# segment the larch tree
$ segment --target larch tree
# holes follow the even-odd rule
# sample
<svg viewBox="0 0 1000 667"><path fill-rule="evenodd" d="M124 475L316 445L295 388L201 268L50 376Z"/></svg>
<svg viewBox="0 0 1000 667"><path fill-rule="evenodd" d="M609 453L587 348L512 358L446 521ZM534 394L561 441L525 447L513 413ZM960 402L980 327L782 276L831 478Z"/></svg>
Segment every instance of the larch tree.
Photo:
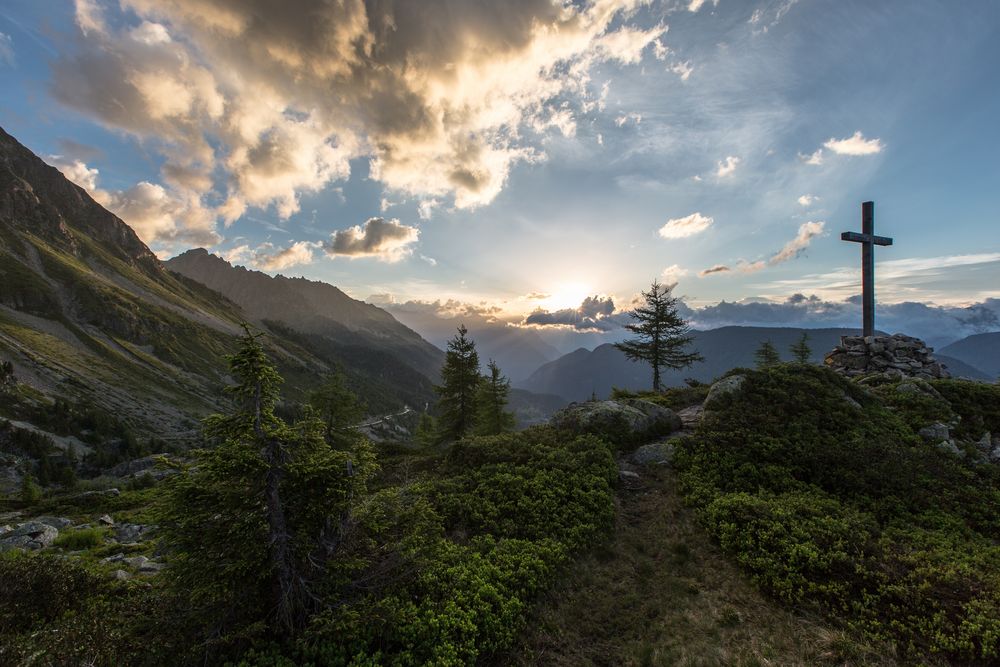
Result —
<svg viewBox="0 0 1000 667"><path fill-rule="evenodd" d="M475 422L476 397L480 381L479 366L479 358L475 348L475 343L467 336L468 331L464 324L458 327L458 334L448 343L445 361L441 371L442 383L434 388L440 397L438 407L439 439L443 441L459 439L470 432Z"/></svg>
<svg viewBox="0 0 1000 667"><path fill-rule="evenodd" d="M678 313L678 299L671 295L672 287L663 285L654 280L649 291L642 292L643 303L630 313L633 322L625 325L626 329L636 334L635 338L614 344L616 348L623 352L627 358L633 361L645 361L653 367L653 391L661 391L661 370L666 369L681 369L704 359L698 352L687 350L693 339L687 323Z"/></svg>
<svg viewBox="0 0 1000 667"><path fill-rule="evenodd" d="M482 378L477 395L477 406L475 432L480 435L494 435L513 430L515 425L515 416L506 410L510 391L510 382L508 378L503 376L496 362L491 359L488 365L489 374Z"/></svg>

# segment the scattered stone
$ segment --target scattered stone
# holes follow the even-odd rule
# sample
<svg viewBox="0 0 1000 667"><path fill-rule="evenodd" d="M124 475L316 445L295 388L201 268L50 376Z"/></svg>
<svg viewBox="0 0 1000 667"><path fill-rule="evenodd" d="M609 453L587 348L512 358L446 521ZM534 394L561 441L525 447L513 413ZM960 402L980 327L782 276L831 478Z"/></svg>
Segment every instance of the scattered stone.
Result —
<svg viewBox="0 0 1000 667"><path fill-rule="evenodd" d="M0 525L0 536L12 531L13 527L9 525Z"/></svg>
<svg viewBox="0 0 1000 667"><path fill-rule="evenodd" d="M629 458L632 463L639 465L650 465L654 464L669 465L672 461L676 447L671 442L656 442L639 447L633 452Z"/></svg>
<svg viewBox="0 0 1000 667"><path fill-rule="evenodd" d="M145 574L154 574L159 572L166 566L162 563L152 561L148 561L139 568L139 572Z"/></svg>
<svg viewBox="0 0 1000 667"><path fill-rule="evenodd" d="M149 558L142 555L126 558L123 559L126 564L133 568L140 569L147 563L151 561Z"/></svg>
<svg viewBox="0 0 1000 667"><path fill-rule="evenodd" d="M111 516L107 514L105 514L98 518L98 523L105 526L114 526L115 522Z"/></svg>
<svg viewBox="0 0 1000 667"><path fill-rule="evenodd" d="M118 581L126 581L131 578L131 574L125 570L119 569L113 572L112 578Z"/></svg>
<svg viewBox="0 0 1000 667"><path fill-rule="evenodd" d="M64 529L72 525L73 521L68 518L62 517L43 516L35 518L35 521L49 525L59 530Z"/></svg>
<svg viewBox="0 0 1000 667"><path fill-rule="evenodd" d="M640 478L639 474L633 471L627 470L620 470L619 473L620 478L625 482L633 482L631 483L639 482Z"/></svg>
<svg viewBox="0 0 1000 667"><path fill-rule="evenodd" d="M121 562L125 560L125 555L121 552L102 559L102 562L107 563L112 563Z"/></svg>
<svg viewBox="0 0 1000 667"><path fill-rule="evenodd" d="M746 379L745 376L737 374L726 377L713 384L703 404L703 409L710 409L712 404L720 398L740 391Z"/></svg>
<svg viewBox="0 0 1000 667"><path fill-rule="evenodd" d="M126 544L130 544L140 542L148 539L150 533L155 530L155 526L144 525L140 524L132 524L124 523L115 527L115 538L119 543Z"/></svg>
<svg viewBox="0 0 1000 667"><path fill-rule="evenodd" d="M848 376L857 376L875 373L882 373L893 378L912 377L923 379L946 378L951 376L947 367L934 359L932 355L933 349L919 339L901 334L895 334L891 336L842 336L839 345L825 357L825 364L838 373Z"/></svg>
<svg viewBox="0 0 1000 667"><path fill-rule="evenodd" d="M938 442L950 440L950 429L948 425L941 423L937 423L921 428L918 432L919 436L928 442Z"/></svg>
<svg viewBox="0 0 1000 667"><path fill-rule="evenodd" d="M50 546L56 539L59 531L50 525L35 521L31 521L23 524L0 537L0 552L6 551L17 548L35 550Z"/></svg>
<svg viewBox="0 0 1000 667"><path fill-rule="evenodd" d="M935 445L939 450L956 456L964 458L965 452L959 448L953 440L944 440Z"/></svg>

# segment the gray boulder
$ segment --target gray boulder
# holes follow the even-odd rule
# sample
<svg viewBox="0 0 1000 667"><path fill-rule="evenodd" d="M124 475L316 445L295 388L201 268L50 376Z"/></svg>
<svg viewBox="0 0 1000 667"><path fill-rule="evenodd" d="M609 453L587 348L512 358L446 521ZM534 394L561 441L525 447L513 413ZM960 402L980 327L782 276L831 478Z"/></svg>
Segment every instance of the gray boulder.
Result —
<svg viewBox="0 0 1000 667"><path fill-rule="evenodd" d="M555 427L578 433L589 433L604 437L616 444L632 443L668 434L681 428L681 420L672 410L641 399L593 401L581 403L573 403L554 414L550 422Z"/></svg>
<svg viewBox="0 0 1000 667"><path fill-rule="evenodd" d="M675 451L675 445L668 441L656 442L641 446L634 451L629 458L631 462L637 465L669 465L672 461Z"/></svg>
<svg viewBox="0 0 1000 667"><path fill-rule="evenodd" d="M713 384L703 404L706 410L711 409L712 405L722 397L736 393L742 390L742 387L746 379L744 375L737 374L726 377Z"/></svg>
<svg viewBox="0 0 1000 667"><path fill-rule="evenodd" d="M59 530L64 529L72 525L72 521L69 518L61 517L43 516L35 518L35 521L49 525Z"/></svg>
<svg viewBox="0 0 1000 667"><path fill-rule="evenodd" d="M950 439L950 429L948 425L941 423L936 423L922 428L918 431L918 435L926 441L934 443Z"/></svg>
<svg viewBox="0 0 1000 667"><path fill-rule="evenodd" d="M115 531L115 538L119 543L128 544L140 542L148 539L150 534L155 530L155 526L136 524L123 523L116 526Z"/></svg>
<svg viewBox="0 0 1000 667"><path fill-rule="evenodd" d="M0 537L0 552L6 551L17 548L35 550L50 546L56 539L59 531L50 525L35 521L31 521L22 525Z"/></svg>

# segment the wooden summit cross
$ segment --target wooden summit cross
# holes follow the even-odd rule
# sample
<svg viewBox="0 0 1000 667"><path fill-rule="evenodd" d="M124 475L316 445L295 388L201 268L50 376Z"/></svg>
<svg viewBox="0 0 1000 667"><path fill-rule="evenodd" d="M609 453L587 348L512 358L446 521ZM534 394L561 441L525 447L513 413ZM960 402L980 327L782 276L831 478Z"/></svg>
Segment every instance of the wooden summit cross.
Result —
<svg viewBox="0 0 1000 667"><path fill-rule="evenodd" d="M893 244L893 238L875 236L874 231L874 201L862 202L862 233L846 232L841 233L841 239L845 241L857 242L862 244L862 280L863 302L863 335L866 337L874 335L875 298L874 293L874 245L888 246Z"/></svg>

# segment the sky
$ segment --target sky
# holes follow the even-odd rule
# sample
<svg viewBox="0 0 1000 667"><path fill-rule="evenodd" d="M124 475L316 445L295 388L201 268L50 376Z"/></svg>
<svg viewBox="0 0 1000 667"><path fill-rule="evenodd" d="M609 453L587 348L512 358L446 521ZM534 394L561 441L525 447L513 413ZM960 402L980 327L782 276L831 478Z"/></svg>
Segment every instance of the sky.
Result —
<svg viewBox="0 0 1000 667"><path fill-rule="evenodd" d="M200 246L250 268L331 282L353 296L410 316L469 318L556 332L606 334L619 328L623 313L653 280L674 284L694 324L845 325L859 319L860 251L839 232L860 229L861 201L875 200L876 233L896 239L893 246L876 249L879 312L888 324L958 334L1000 329L1000 74L1000 4L989 0L951 2L779 0L591 1L289 0L6 0L0 8L0 125L123 219L163 258Z"/></svg>

